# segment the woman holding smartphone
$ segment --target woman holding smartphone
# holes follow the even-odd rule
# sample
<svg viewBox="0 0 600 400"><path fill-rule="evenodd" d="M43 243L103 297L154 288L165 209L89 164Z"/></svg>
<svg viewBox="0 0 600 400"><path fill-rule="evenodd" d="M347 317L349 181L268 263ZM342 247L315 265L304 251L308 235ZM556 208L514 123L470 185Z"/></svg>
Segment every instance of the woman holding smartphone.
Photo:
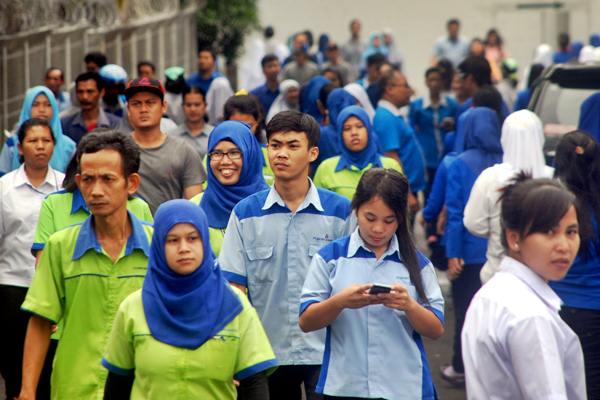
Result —
<svg viewBox="0 0 600 400"><path fill-rule="evenodd" d="M314 256L302 291L300 311L300 326L304 332L327 328L325 352L317 390L328 398L436 399L436 395L423 346L421 336L437 339L443 334L443 298L432 263L416 250L409 232L407 220L407 199L409 188L407 178L395 170L375 168L365 173L359 183L351 205L357 215L358 227L351 235L334 241L324 247Z"/></svg>
<svg viewBox="0 0 600 400"><path fill-rule="evenodd" d="M586 399L586 393L583 355L578 337L560 317L561 300L547 282L558 281L565 277L578 252L580 241L575 196L564 188L557 180L547 179L524 180L526 176L520 175L517 179L522 181L505 188L502 198L501 218L503 229L502 242L507 254L500 263L500 271L477 292L469 307L462 332L462 354L464 358L467 393L469 399Z"/></svg>

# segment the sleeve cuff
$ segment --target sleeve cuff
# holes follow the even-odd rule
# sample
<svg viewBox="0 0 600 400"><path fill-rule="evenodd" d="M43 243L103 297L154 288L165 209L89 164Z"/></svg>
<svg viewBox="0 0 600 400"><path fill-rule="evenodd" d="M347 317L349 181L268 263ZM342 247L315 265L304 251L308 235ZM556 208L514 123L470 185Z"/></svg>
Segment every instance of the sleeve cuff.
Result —
<svg viewBox="0 0 600 400"><path fill-rule="evenodd" d="M242 380L258 373L278 366L277 359L269 359L271 360L264 361L244 369L233 376L237 380Z"/></svg>
<svg viewBox="0 0 600 400"><path fill-rule="evenodd" d="M302 315L307 308L311 305L315 303L319 303L320 302L319 300L311 299L312 300L308 300L301 303L300 308L299 315Z"/></svg>
<svg viewBox="0 0 600 400"><path fill-rule="evenodd" d="M444 313L430 306L424 306L427 310L431 311L441 322L443 324L445 324L445 318Z"/></svg>
<svg viewBox="0 0 600 400"><path fill-rule="evenodd" d="M134 375L134 369L124 369L116 366L107 361L104 357L101 361L102 365L111 372L119 375L126 376L130 376Z"/></svg>
<svg viewBox="0 0 600 400"><path fill-rule="evenodd" d="M26 307L28 306L23 305L21 308L21 310L25 312L33 315L43 319L47 320L53 324L57 324L59 322L57 322L59 318L54 319L48 316L42 314L38 312L34 311L29 308Z"/></svg>
<svg viewBox="0 0 600 400"><path fill-rule="evenodd" d="M32 247L31 248L32 251L36 251L43 250L45 246L45 243L33 243Z"/></svg>
<svg viewBox="0 0 600 400"><path fill-rule="evenodd" d="M232 282L247 287L247 277L236 273L226 271L222 271L225 278L226 279L230 282Z"/></svg>

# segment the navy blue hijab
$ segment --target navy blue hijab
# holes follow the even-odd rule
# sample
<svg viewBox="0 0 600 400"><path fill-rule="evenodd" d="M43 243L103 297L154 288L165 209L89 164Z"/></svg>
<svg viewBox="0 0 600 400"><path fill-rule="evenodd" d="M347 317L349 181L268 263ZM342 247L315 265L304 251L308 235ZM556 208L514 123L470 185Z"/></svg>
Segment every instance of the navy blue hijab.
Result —
<svg viewBox="0 0 600 400"><path fill-rule="evenodd" d="M343 108L337 119L336 124L341 144L341 151L340 160L337 165L336 172L345 168L349 170L351 166L356 166L360 171L370 164L374 167L382 167L380 156L377 149L377 144L371 124L367 113L362 107L354 105ZM343 139L343 126L346 120L351 117L356 117L361 121L367 130L368 134L368 142L366 147L362 150L358 152L352 151L345 146Z"/></svg>
<svg viewBox="0 0 600 400"><path fill-rule="evenodd" d="M580 108L579 129L587 132L600 144L600 93L595 93L590 96L581 104Z"/></svg>
<svg viewBox="0 0 600 400"><path fill-rule="evenodd" d="M225 229L227 225L230 215L234 206L241 200L252 194L268 188L263 176L262 171L264 160L260 145L247 125L237 121L224 121L215 128L209 136L208 145L209 154L220 141L227 140L235 144L242 153L243 165L239 180L236 184L227 186L222 185L215 176L210 166L211 162L207 161L208 184L200 203L200 207L205 211L208 218L208 225L213 228Z"/></svg>
<svg viewBox="0 0 600 400"><path fill-rule="evenodd" d="M223 276L221 270L216 264L209 240L208 226L205 213L197 206L186 200L178 199L166 202L159 207L155 215L153 236L147 274L144 281L142 291L142 299L145 316L152 336L159 341L173 346L190 349L196 349L220 331L242 311L242 304ZM169 232L175 225L188 222L198 230L203 244L204 256L201 266L189 275L181 275L171 270L166 261L165 248L166 239Z"/></svg>
<svg viewBox="0 0 600 400"><path fill-rule="evenodd" d="M338 117L342 110L347 107L352 105L356 105L357 101L355 97L347 91L341 88L337 88L332 90L327 98L327 109L329 113L330 125L337 131L338 129L337 125Z"/></svg>
<svg viewBox="0 0 600 400"><path fill-rule="evenodd" d="M330 83L328 79L319 75L310 79L307 84L303 86L300 92L300 103L301 111L309 114L315 118L320 123L324 117L321 113L317 105L317 101L319 98L320 90L326 85Z"/></svg>

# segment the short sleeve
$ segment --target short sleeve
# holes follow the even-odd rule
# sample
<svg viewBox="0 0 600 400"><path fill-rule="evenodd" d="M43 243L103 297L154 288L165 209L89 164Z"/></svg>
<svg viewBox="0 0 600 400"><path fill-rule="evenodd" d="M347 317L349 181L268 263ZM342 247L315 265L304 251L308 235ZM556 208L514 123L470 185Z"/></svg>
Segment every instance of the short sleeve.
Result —
<svg viewBox="0 0 600 400"><path fill-rule="evenodd" d="M128 309L129 302L127 298L120 306L115 316L111 332L106 347L102 361L103 366L112 372L121 375L132 375L135 368L135 357L132 336L131 323L128 317Z"/></svg>
<svg viewBox="0 0 600 400"><path fill-rule="evenodd" d="M265 371L272 373L277 365L277 361L268 338L254 308L249 303L245 296L240 295L240 299L244 304L244 309L239 316L240 320L240 346L234 374L235 379L240 380L250 377L260 372Z"/></svg>
<svg viewBox="0 0 600 400"><path fill-rule="evenodd" d="M394 151L399 151L401 146L400 139L400 135L396 121L397 117L395 117L391 114L387 113L388 114L382 114L375 122L374 129L377 135L381 147L384 152Z"/></svg>
<svg viewBox="0 0 600 400"><path fill-rule="evenodd" d="M232 282L240 285L247 286L247 271L246 269L247 259L244 248L243 238L241 232L241 223L236 215L235 208L230 217L226 230L218 260L220 266L226 279Z"/></svg>
<svg viewBox="0 0 600 400"><path fill-rule="evenodd" d="M444 310L444 300L442 292L438 282L437 276L434 267L430 261L421 271L421 276L424 289L428 302L424 306L435 314L442 323L445 323Z"/></svg>
<svg viewBox="0 0 600 400"><path fill-rule="evenodd" d="M206 172L199 154L190 146L186 143L182 143L182 148L185 157L183 174L182 179L183 189L196 185L202 184L206 179Z"/></svg>
<svg viewBox="0 0 600 400"><path fill-rule="evenodd" d="M53 214L54 214L49 198L47 197L42 203L38 220L36 227L33 244L31 249L33 253L44 249L45 245L49 238L55 231Z"/></svg>
<svg viewBox="0 0 600 400"><path fill-rule="evenodd" d="M327 299L331 296L332 288L330 278L329 265L319 253L317 253L312 260L302 289L300 301L300 310L299 314L301 315L311 304L321 302Z"/></svg>
<svg viewBox="0 0 600 400"><path fill-rule="evenodd" d="M44 318L56 323L62 318L64 310L64 300L65 296L64 279L62 268L62 258L66 252L62 249L59 241L55 241L50 237L36 270L32 283L28 291L24 302L21 308L26 311Z"/></svg>

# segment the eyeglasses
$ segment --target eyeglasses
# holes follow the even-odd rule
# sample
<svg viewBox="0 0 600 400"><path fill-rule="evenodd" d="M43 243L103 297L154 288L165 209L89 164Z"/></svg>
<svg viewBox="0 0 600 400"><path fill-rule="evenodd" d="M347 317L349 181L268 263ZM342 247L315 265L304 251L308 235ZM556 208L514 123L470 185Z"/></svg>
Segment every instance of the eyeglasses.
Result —
<svg viewBox="0 0 600 400"><path fill-rule="evenodd" d="M230 160L238 160L242 158L242 153L239 149L236 149L225 152L219 151L215 151L208 153L209 158L212 160L216 161L220 161L227 155Z"/></svg>

